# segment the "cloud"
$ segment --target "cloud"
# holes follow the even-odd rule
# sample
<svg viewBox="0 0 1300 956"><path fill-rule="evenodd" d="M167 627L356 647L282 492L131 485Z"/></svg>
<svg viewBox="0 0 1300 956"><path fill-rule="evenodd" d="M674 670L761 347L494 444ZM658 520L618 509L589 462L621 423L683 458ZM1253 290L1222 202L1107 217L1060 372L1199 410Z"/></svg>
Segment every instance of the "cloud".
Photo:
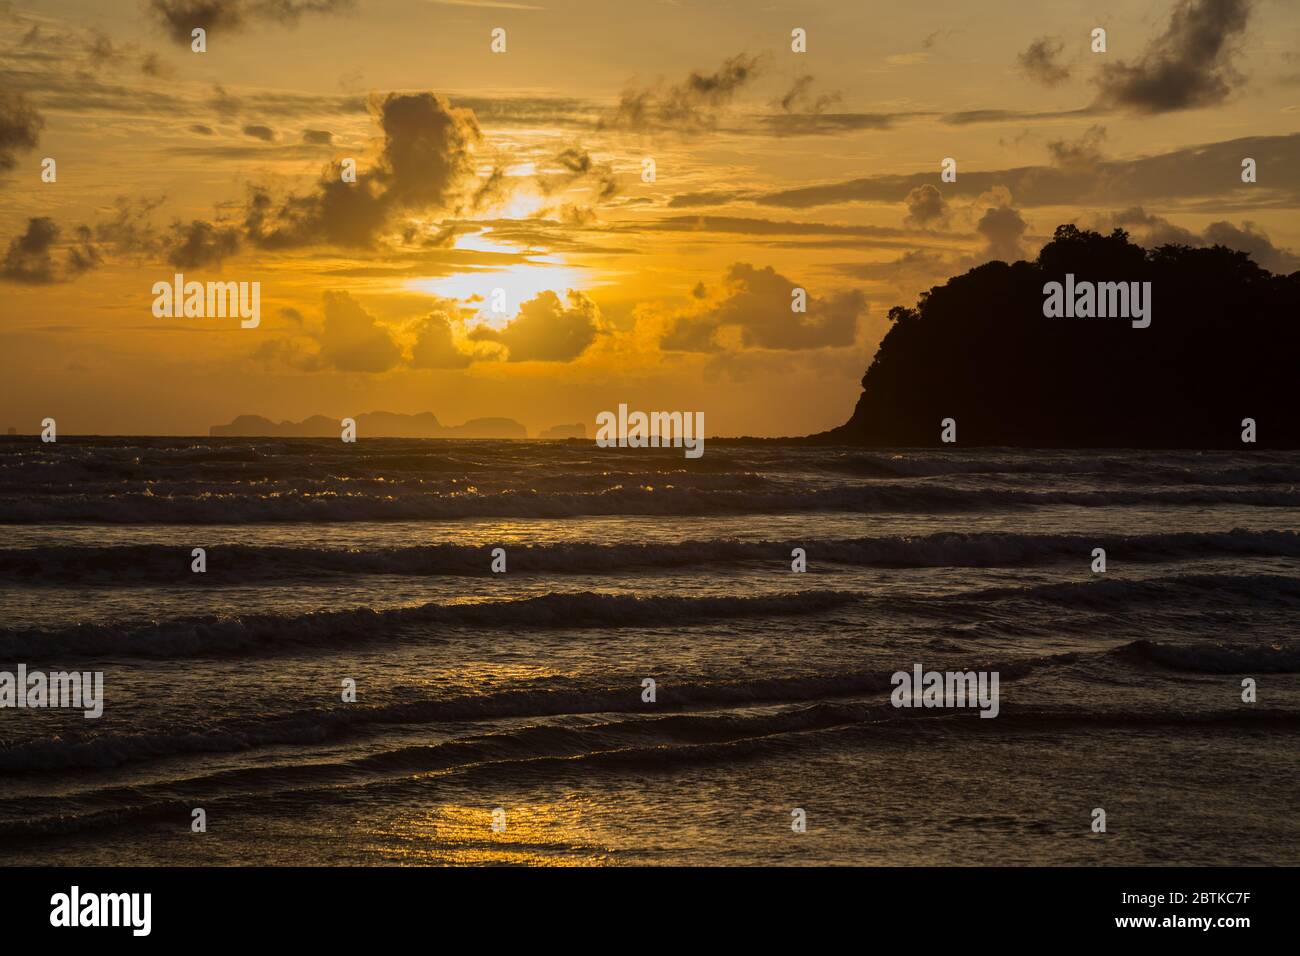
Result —
<svg viewBox="0 0 1300 956"><path fill-rule="evenodd" d="M142 56L140 63L140 70L143 75L155 78L170 75L171 71L168 67L163 64L157 53L150 52Z"/></svg>
<svg viewBox="0 0 1300 956"><path fill-rule="evenodd" d="M1106 135L1106 127L1098 124L1090 127L1076 141L1062 140L1048 141L1047 148L1054 164L1059 167L1077 169L1093 169L1102 161L1101 145Z"/></svg>
<svg viewBox="0 0 1300 956"><path fill-rule="evenodd" d="M393 368L401 361L401 351L392 334L346 292L328 291L324 295L324 322L318 338L320 348L319 357L322 366L350 372L383 372Z"/></svg>
<svg viewBox="0 0 1300 956"><path fill-rule="evenodd" d="M855 342L859 317L866 309L865 297L857 290L835 294L826 298L807 297L806 312L792 312L792 293L798 284L777 273L772 267L757 268L747 263L739 262L732 265L725 276L721 300L700 311L677 316L669 322L659 343L667 351L709 352L723 349L721 332L735 329L742 347L787 350L850 346Z"/></svg>
<svg viewBox="0 0 1300 956"><path fill-rule="evenodd" d="M469 202L469 209L476 211L486 209L504 202L510 194L513 185L508 181L505 168L500 166L494 166L486 177L482 178L478 186L473 192Z"/></svg>
<svg viewBox="0 0 1300 956"><path fill-rule="evenodd" d="M1270 180L1250 187L1251 203L1295 205L1300 202L1300 133L1280 136L1259 136L1185 147L1163 153L1126 160L1103 160L1084 174L1077 169L1044 165L982 171L965 171L944 191L975 196L1001 185L1014 193L1020 206L1067 205L1111 206L1116 203L1141 203L1161 199L1211 198L1219 201L1240 187L1238 174L1242 157L1256 158L1260 168L1274 171ZM904 175L883 175L800 187L761 194L748 193L743 196L759 204L793 209L854 202L901 203L913 188L937 181L937 170Z"/></svg>
<svg viewBox="0 0 1300 956"><path fill-rule="evenodd" d="M779 107L787 113L822 114L828 106L840 100L842 95L838 90L814 95L812 91L814 76L805 74L796 78L789 90L779 99Z"/></svg>
<svg viewBox="0 0 1300 956"><path fill-rule="evenodd" d="M302 142L307 144L316 145L332 145L332 132L324 130L307 129L302 132Z"/></svg>
<svg viewBox="0 0 1300 956"><path fill-rule="evenodd" d="M598 162L583 147L573 146L563 150L552 160L563 171L553 175L538 175L537 186L545 196L584 182L589 182L597 202L610 199L617 195L619 188L611 164Z"/></svg>
<svg viewBox="0 0 1300 956"><path fill-rule="evenodd" d="M939 189L931 184L925 184L914 188L909 192L905 200L907 212L904 220L906 224L922 228L929 228L936 225L941 225L946 221L948 214L948 206Z"/></svg>
<svg viewBox="0 0 1300 956"><path fill-rule="evenodd" d="M627 90L623 93L618 106L600 122L600 127L640 131L665 130L687 133L716 128L719 113L760 71L759 58L742 53L729 58L713 73L691 72L685 80L665 88L661 85Z"/></svg>
<svg viewBox="0 0 1300 956"><path fill-rule="evenodd" d="M1104 229L1106 226L1123 228L1131 234L1136 242L1149 248L1170 244L1195 246L1200 244L1200 238L1196 233L1174 224L1160 216L1146 212L1142 206L1135 206L1111 215L1108 220L1103 220L1100 224Z"/></svg>
<svg viewBox="0 0 1300 956"><path fill-rule="evenodd" d="M270 367L285 366L304 372L340 371L377 374L397 369L464 369L479 357L460 349L453 335L455 304L450 300L441 300L437 309L410 325L401 333L382 323L345 291L329 291L324 294L322 322L309 322L297 309L282 306L277 313L290 328L289 335L263 342L252 356ZM403 344L411 341L410 355L405 355Z"/></svg>
<svg viewBox="0 0 1300 956"><path fill-rule="evenodd" d="M239 32L254 23L274 22L293 26L305 14L334 13L353 8L353 0L150 0L148 10L174 40L187 46L191 43L191 31L199 26L211 34L215 32Z"/></svg>
<svg viewBox="0 0 1300 956"><path fill-rule="evenodd" d="M112 247L115 252L127 255L156 255L162 248L162 240L157 229L150 220L152 215L165 201L165 197L131 199L120 195L114 201L115 212L111 219L96 224L94 228L95 239L98 243Z"/></svg>
<svg viewBox="0 0 1300 956"><path fill-rule="evenodd" d="M16 166L16 152L33 149L37 145L40 131L44 125L44 118L29 105L21 93L0 93L0 169L8 170Z"/></svg>
<svg viewBox="0 0 1300 956"><path fill-rule="evenodd" d="M389 94L379 104L379 118L385 140L378 177L391 200L403 207L449 206L465 180L473 176L472 152L483 136L472 111L450 107L445 99L433 93Z"/></svg>
<svg viewBox="0 0 1300 956"><path fill-rule="evenodd" d="M0 264L0 279L23 284L38 285L70 281L99 264L100 256L93 243L90 229L82 225L75 230L75 238L68 249L64 267L60 269L55 260L53 252L61 233L56 223L49 217L29 218L27 229L23 234L12 239Z"/></svg>
<svg viewBox="0 0 1300 956"><path fill-rule="evenodd" d="M1241 78L1233 66L1237 40L1244 31L1251 11L1251 0L1179 0L1173 10L1166 31L1151 42L1136 63L1118 62L1104 65L1098 78L1100 104L1145 113L1158 113L1214 105L1224 101Z"/></svg>
<svg viewBox="0 0 1300 956"><path fill-rule="evenodd" d="M472 198L465 193L476 180L472 156L483 135L471 111L451 107L441 96L427 92L415 94L390 94L374 104L385 140L379 160L369 169L359 169L356 183L343 183L337 166L326 167L313 193L276 200L265 187L252 187L244 219L250 240L263 248L285 248L324 243L347 247L369 247L396 211L455 208Z"/></svg>
<svg viewBox="0 0 1300 956"><path fill-rule="evenodd" d="M1244 221L1240 228L1226 221L1218 221L1210 224L1203 233L1205 245L1220 245L1248 253L1255 262L1263 268L1279 274L1289 274L1300 269L1300 258L1289 250L1275 246L1266 234L1250 221Z"/></svg>
<svg viewBox="0 0 1300 956"><path fill-rule="evenodd" d="M1053 121L1065 119L1084 118L1105 112L1095 107L1086 107L1064 110L1035 111L999 109L984 109L970 110L948 113L941 116L943 124L960 126L984 123L1000 123L1011 122L1024 123L1040 121Z"/></svg>
<svg viewBox="0 0 1300 956"><path fill-rule="evenodd" d="M220 227L201 220L195 220L187 224L177 223L172 226L174 245L169 254L168 261L177 268L195 268L219 265L223 259L238 251L241 238L237 229L230 227Z"/></svg>
<svg viewBox="0 0 1300 956"><path fill-rule="evenodd" d="M980 199L993 203L984 213L976 225L976 230L985 238L984 258L1012 262L1023 258L1021 239L1028 227L1019 211L1012 207L1010 194L1004 190L995 190Z"/></svg>
<svg viewBox="0 0 1300 956"><path fill-rule="evenodd" d="M432 312L416 325L416 339L411 351L411 366L420 369L459 369L467 367L473 360L472 356L461 351L454 341L450 320L446 313Z"/></svg>
<svg viewBox="0 0 1300 956"><path fill-rule="evenodd" d="M275 136L274 131L268 127L263 125L246 125L242 128L244 134L253 138L268 142L274 141Z"/></svg>
<svg viewBox="0 0 1300 956"><path fill-rule="evenodd" d="M508 349L508 362L535 361L567 362L578 357L593 343L601 328L599 309L593 301L580 291L568 290L566 306L555 292L547 290L521 305L518 315L500 330L480 325L468 334L472 341L496 342Z"/></svg>
<svg viewBox="0 0 1300 956"><path fill-rule="evenodd" d="M1028 48L1018 55L1018 61L1023 72L1031 79L1049 87L1058 86L1069 78L1071 70L1057 61L1064 48L1064 42L1058 37L1042 37L1033 41Z"/></svg>
<svg viewBox="0 0 1300 956"><path fill-rule="evenodd" d="M189 128L190 131L200 135L210 136L214 134L214 130L209 126L201 124L192 124Z"/></svg>
<svg viewBox="0 0 1300 956"><path fill-rule="evenodd" d="M97 267L102 261L101 256L93 241L92 229L84 225L79 225L75 231L75 241L70 247L67 254L67 274L70 279Z"/></svg>
<svg viewBox="0 0 1300 956"><path fill-rule="evenodd" d="M917 249L906 252L891 261L841 264L836 266L837 271L861 279L891 282L895 287L924 288L948 277L958 270L952 257L930 250Z"/></svg>
<svg viewBox="0 0 1300 956"><path fill-rule="evenodd" d="M1135 241L1149 249L1168 244L1183 245L1195 247L1218 245L1247 253L1257 265L1277 274L1287 275L1300 269L1300 257L1288 249L1274 245L1269 236L1253 222L1245 219L1240 227L1226 221L1214 221L1200 234L1175 224L1138 206L1096 220L1098 227L1121 227L1130 233Z"/></svg>
<svg viewBox="0 0 1300 956"><path fill-rule="evenodd" d="M925 113L914 112L910 113L798 113L763 116L759 119L773 135L782 136L822 135L864 130L885 130L894 128L897 120L929 115Z"/></svg>

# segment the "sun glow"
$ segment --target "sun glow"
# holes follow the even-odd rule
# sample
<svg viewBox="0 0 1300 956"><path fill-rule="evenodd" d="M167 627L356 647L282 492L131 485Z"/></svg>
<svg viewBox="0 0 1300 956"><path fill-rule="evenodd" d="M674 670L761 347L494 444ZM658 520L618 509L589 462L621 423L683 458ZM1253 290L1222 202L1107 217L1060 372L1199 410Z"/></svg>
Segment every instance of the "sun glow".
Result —
<svg viewBox="0 0 1300 956"><path fill-rule="evenodd" d="M476 310L478 320L493 327L501 327L517 314L522 304L548 290L563 298L569 290L583 290L594 284L591 270L570 266L557 261L538 261L514 265L500 270L457 273L442 277L412 280L406 284L408 289L445 298L457 299ZM505 293L501 311L494 310L494 295L498 289Z"/></svg>

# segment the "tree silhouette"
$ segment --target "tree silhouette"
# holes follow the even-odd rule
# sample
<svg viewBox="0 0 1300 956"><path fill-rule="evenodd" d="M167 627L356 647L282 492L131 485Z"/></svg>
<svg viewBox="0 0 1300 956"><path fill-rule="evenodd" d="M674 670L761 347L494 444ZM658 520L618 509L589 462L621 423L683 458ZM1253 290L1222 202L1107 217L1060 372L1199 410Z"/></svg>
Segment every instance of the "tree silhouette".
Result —
<svg viewBox="0 0 1300 956"><path fill-rule="evenodd" d="M1297 398L1297 361L1300 357L1300 272L1278 277L1259 267L1245 253L1218 246L1207 248L1168 245L1148 251L1130 241L1123 229L1104 234L1062 224L1034 262L988 262L922 294L914 310L897 306L889 311L891 325L863 379L863 392L848 423L815 438L824 441L886 445L938 445L942 418L958 421L958 445L1137 447L1241 447L1242 418L1258 422L1258 446L1300 447L1300 402ZM1078 282L1151 281L1152 322L1149 328L1133 328L1125 318L1048 318L1043 315L1044 284L1064 281L1067 272Z"/></svg>

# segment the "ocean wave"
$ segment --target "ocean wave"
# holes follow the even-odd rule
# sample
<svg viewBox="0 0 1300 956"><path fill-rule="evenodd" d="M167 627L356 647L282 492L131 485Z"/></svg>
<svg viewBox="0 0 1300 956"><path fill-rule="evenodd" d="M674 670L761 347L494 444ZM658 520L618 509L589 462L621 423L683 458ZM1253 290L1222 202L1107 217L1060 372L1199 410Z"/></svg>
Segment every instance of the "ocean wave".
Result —
<svg viewBox="0 0 1300 956"><path fill-rule="evenodd" d="M1181 734L1231 732L1242 729L1289 734L1300 726L1300 712L1247 708L1203 712L1016 708L1007 706L996 720L982 720L976 711L899 711L881 702L819 703L763 714L690 714L640 717L583 726L532 725L423 745L400 746L368 755L294 764L265 764L143 784L103 786L59 796L20 797L0 799L0 835L8 841L187 817L189 809L199 798L210 811L300 814L306 804L382 798L382 792L500 780L512 783L647 770L662 773L693 766L724 766L751 758L782 753L839 752L846 748L911 746L935 734L948 738L970 735L1173 729Z"/></svg>
<svg viewBox="0 0 1300 956"><path fill-rule="evenodd" d="M287 647L316 647L384 639L403 627L414 625L535 628L644 627L673 625L696 620L816 613L858 601L860 596L849 592L807 590L766 596L691 597L583 592L549 594L516 600L469 603L434 603L378 610L366 607L294 615L256 614L226 617L207 615L174 619L146 625L83 623L52 632L27 629L0 629L0 654L13 658L118 657L170 658L270 652Z"/></svg>
<svg viewBox="0 0 1300 956"><path fill-rule="evenodd" d="M108 495L0 496L0 523L17 524L81 521L106 523L225 524L243 522L316 522L455 519L472 517L547 518L612 515L708 515L826 511L858 512L969 511L1067 505L1095 508L1160 505L1184 507L1226 505L1261 507L1300 507L1300 489L1234 489L1068 490L970 489L920 485L863 484L855 486L773 491L728 491L671 487L615 487L596 492L572 493L521 491L403 495L348 493L250 495L246 494L166 495L141 492Z"/></svg>
<svg viewBox="0 0 1300 956"><path fill-rule="evenodd" d="M670 728L679 739L702 739L714 733L708 727L754 727L752 716L674 713L687 708L749 707L779 704L825 706L825 701L867 694L879 696L871 706L884 704L890 686L888 674L874 672L820 677L770 678L753 681L664 683L654 706L642 702L640 683L631 680L622 688L520 690L446 699L425 699L382 705L323 708L218 723L206 728L146 733L86 732L13 744L0 750L0 769L12 772L101 768L180 755L239 752L266 746L320 744L394 725L436 725L450 722L537 719L567 715L606 714L645 719L660 731ZM365 758L378 765L401 763L403 753L423 753L431 744ZM553 725L531 726L530 735L542 741L566 733ZM624 718L614 725L622 736L639 734L638 725ZM779 728L785 718L771 717L762 724L770 733ZM499 740L510 739L515 729L493 732Z"/></svg>
<svg viewBox="0 0 1300 956"><path fill-rule="evenodd" d="M1300 557L1300 533L1236 529L1226 532L1149 534L1127 536L944 532L926 535L827 540L743 541L733 539L610 545L576 542L509 547L511 571L588 574L623 569L685 567L743 562L787 562L794 547L804 548L812 562L856 566L903 567L997 567L1032 565L1065 560L1083 560L1094 547L1104 547L1113 561L1150 562L1232 555ZM338 549L283 546L214 545L207 548L207 575L196 583L240 583L302 577L358 574L488 576L490 545L436 545L359 549ZM119 546L62 546L0 550L0 580L10 578L33 584L104 582L196 584L189 570L191 548L159 545L123 545Z"/></svg>
<svg viewBox="0 0 1300 956"><path fill-rule="evenodd" d="M1107 611L1138 604L1168 604L1178 608L1209 605L1238 606L1264 606L1274 608L1300 607L1300 578L1267 574L1186 574L1134 579L1100 577L1089 581L1065 582L1017 587L996 587L974 592L958 592L942 596L935 602L906 598L896 598L914 608L928 605L972 608L990 607L1006 602L1047 602L1081 610ZM996 613L1005 614L1005 608L999 608Z"/></svg>
<svg viewBox="0 0 1300 956"><path fill-rule="evenodd" d="M1221 643L1177 644L1139 639L1115 649L1112 654L1122 659L1154 665L1171 670L1213 674L1300 673L1300 644L1282 643L1247 645L1229 645Z"/></svg>
<svg viewBox="0 0 1300 956"><path fill-rule="evenodd" d="M1300 466L1293 461L1263 461L1172 452L1077 456L1048 454L999 456L995 453L937 455L913 452L901 453L853 453L828 456L814 465L817 469L834 473L879 478L921 478L951 476L1044 475L1142 484L1215 486L1300 483Z"/></svg>

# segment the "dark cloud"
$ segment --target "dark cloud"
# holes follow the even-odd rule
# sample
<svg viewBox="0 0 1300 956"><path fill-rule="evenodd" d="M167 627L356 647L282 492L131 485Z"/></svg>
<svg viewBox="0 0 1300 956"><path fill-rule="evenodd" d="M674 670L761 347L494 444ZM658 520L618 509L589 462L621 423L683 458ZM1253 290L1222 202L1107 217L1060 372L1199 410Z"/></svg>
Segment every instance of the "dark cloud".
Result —
<svg viewBox="0 0 1300 956"><path fill-rule="evenodd" d="M937 186L928 183L911 189L905 200L907 210L904 221L909 225L921 228L930 228L944 224L948 215L948 206Z"/></svg>
<svg viewBox="0 0 1300 956"><path fill-rule="evenodd" d="M1065 119L1083 118L1096 115L1101 111L1093 107L1066 110L1032 111L997 109L983 109L962 111L944 114L940 121L946 124L959 126L986 123L1053 121Z"/></svg>
<svg viewBox="0 0 1300 956"><path fill-rule="evenodd" d="M274 141L275 137L275 133L271 128L261 125L245 125L242 130L245 135L262 141L269 142Z"/></svg>
<svg viewBox="0 0 1300 956"><path fill-rule="evenodd" d="M1027 230L1027 225L1020 212L1011 205L1010 195L1004 190L993 190L984 200L993 203L986 210L976 225L976 230L984 237L985 243L982 258L1013 262L1024 257L1021 239Z"/></svg>
<svg viewBox="0 0 1300 956"><path fill-rule="evenodd" d="M111 218L96 224L94 228L95 240L100 244L111 248L116 253L128 256L157 255L164 249L164 241L158 230L151 221L152 214L165 202L165 197L131 199L120 195L114 201L114 212Z"/></svg>
<svg viewBox="0 0 1300 956"><path fill-rule="evenodd" d="M903 283L920 288L952 275L955 269L952 257L930 250L919 249L907 251L892 261L860 263L843 263L836 266L837 271L861 279L891 281L897 285Z"/></svg>
<svg viewBox="0 0 1300 956"><path fill-rule="evenodd" d="M1183 148L1164 153L1127 160L1103 160L1086 169L1051 166L1028 166L997 170L960 172L956 183L945 186L945 194L977 196L1001 185L1015 194L1019 206L1070 205L1110 206L1115 203L1143 203L1158 199L1214 198L1219 201L1242 186L1239 179L1242 157L1256 158L1261 170L1269 169L1269 181L1249 187L1249 203L1292 205L1300 203L1300 133L1281 136L1251 137ZM901 203L913 188L938 181L937 170L904 175L883 175L744 196L758 204L793 209L854 202Z"/></svg>
<svg viewBox="0 0 1300 956"><path fill-rule="evenodd" d="M859 318L866 308L865 297L857 289L818 299L808 294L805 312L792 312L792 293L798 284L779 274L771 267L757 268L747 263L734 263L726 274L722 299L700 311L678 316L671 321L661 338L660 347L668 351L711 352L724 348L719 333L731 329L737 330L743 348L790 350L848 346L854 343Z"/></svg>
<svg viewBox="0 0 1300 956"><path fill-rule="evenodd" d="M67 252L66 267L67 278L71 279L95 268L102 263L102 258L93 240L92 230L84 225L79 225L74 232L74 240Z"/></svg>
<svg viewBox="0 0 1300 956"><path fill-rule="evenodd" d="M189 131L202 135L209 136L214 134L214 130L210 127L202 124L194 124L189 127Z"/></svg>
<svg viewBox="0 0 1300 956"><path fill-rule="evenodd" d="M454 210L473 200L472 192L482 188L474 174L473 150L483 137L472 112L450 106L442 97L432 93L390 94L375 104L385 143L378 161L358 170L356 183L343 183L337 164L326 168L313 193L276 200L265 187L252 187L245 218L248 235L255 244L267 248L283 248L323 243L349 247L369 247L388 223L392 214L405 210Z"/></svg>
<svg viewBox="0 0 1300 956"><path fill-rule="evenodd" d="M719 112L758 74L760 67L758 58L744 53L729 57L714 73L691 72L685 80L667 87L657 86L625 90L617 107L600 122L602 127L640 131L666 130L687 133L713 129L717 126Z"/></svg>
<svg viewBox="0 0 1300 956"><path fill-rule="evenodd" d="M284 249L320 244L354 247L369 246L386 224L389 209L373 177L359 177L358 182L351 184L342 182L336 170L334 176L323 178L314 193L276 200L265 187L253 186L246 206L244 224L247 236L254 245L268 249Z"/></svg>
<svg viewBox="0 0 1300 956"><path fill-rule="evenodd" d="M1144 113L1158 113L1214 105L1224 101L1242 78L1233 67L1237 42L1246 27L1252 7L1251 0L1180 0L1173 9L1166 31L1150 42L1140 59L1133 63L1117 62L1103 65L1097 81L1100 89L1099 101L1101 105Z"/></svg>
<svg viewBox="0 0 1300 956"><path fill-rule="evenodd" d="M946 30L936 30L924 37L920 45L922 50L927 51L932 50L940 38L951 34L954 31Z"/></svg>
<svg viewBox="0 0 1300 956"><path fill-rule="evenodd" d="M1093 169L1102 161L1101 145L1106 135L1106 127L1099 124L1092 126L1075 140L1055 140L1047 142L1047 148L1055 166L1074 169Z"/></svg>
<svg viewBox="0 0 1300 956"><path fill-rule="evenodd" d="M779 114L761 117L761 121L769 132L779 136L822 135L852 131L892 129L899 120L910 119L931 114L918 112L908 113L803 113Z"/></svg>
<svg viewBox="0 0 1300 956"><path fill-rule="evenodd" d="M1248 253L1257 264L1270 271L1281 274L1291 274L1300 268L1300 257L1289 250L1275 246L1267 235L1251 221L1244 221L1239 228L1226 220L1210 223L1203 234L1204 245L1219 245Z"/></svg>
<svg viewBox="0 0 1300 956"><path fill-rule="evenodd" d="M226 258L236 253L240 245L240 236L238 230L232 227L221 227L205 221L195 220L186 225L177 222L172 229L174 244L168 256L169 263L179 268L195 268L218 265Z"/></svg>
<svg viewBox="0 0 1300 956"><path fill-rule="evenodd" d="M302 132L302 139L303 143L314 145L332 145L332 132L324 130L307 129Z"/></svg>
<svg viewBox="0 0 1300 956"><path fill-rule="evenodd" d="M1261 267L1278 274L1290 274L1300 268L1300 257L1288 249L1276 246L1267 234L1254 223L1248 220L1237 226L1227 221L1212 222L1201 234L1177 225L1138 206L1094 220L1102 228L1121 227L1131 234L1135 242L1149 248L1170 244L1196 247L1218 245L1247 253Z"/></svg>
<svg viewBox="0 0 1300 956"><path fill-rule="evenodd" d="M554 158L554 162L563 171L554 175L538 175L537 180L538 187L546 196L586 181L590 184L597 202L607 201L617 195L619 187L611 165L598 162L582 147L567 147Z"/></svg>
<svg viewBox="0 0 1300 956"><path fill-rule="evenodd" d="M505 201L511 193L511 185L508 181L505 168L500 166L494 166L486 177L481 178L469 201L469 209L476 211L486 209Z"/></svg>
<svg viewBox="0 0 1300 956"><path fill-rule="evenodd" d="M61 269L55 260L54 251L60 237L60 229L50 217L36 217L28 220L28 226L23 234L12 239L0 264L0 279L23 284L38 285L70 281L99 264L99 253L93 245L91 231L85 226L77 227L73 240L67 251L65 265Z"/></svg>
<svg viewBox="0 0 1300 956"><path fill-rule="evenodd" d="M1057 61L1064 48L1064 42L1058 37L1043 37L1033 41L1027 49L1018 55L1018 61L1022 70L1029 78L1049 87L1060 85L1069 78L1071 70Z"/></svg>
<svg viewBox="0 0 1300 956"><path fill-rule="evenodd" d="M669 208L687 208L708 206L725 205L735 201L741 201L752 198L755 194L751 191L727 189L678 194L674 196L668 203Z"/></svg>
<svg viewBox="0 0 1300 956"><path fill-rule="evenodd" d="M500 330L484 326L475 327L469 334L470 340L498 343L507 349L509 362L536 361L566 362L577 358L593 343L600 329L600 314L596 304L583 293L573 290L568 291L566 306L555 292L547 290L521 305L518 315Z"/></svg>
<svg viewBox="0 0 1300 956"><path fill-rule="evenodd" d="M779 105L782 110L788 113L822 114L828 106L839 101L843 95L838 91L814 93L812 87L815 81L813 76L806 74L796 78L789 90L779 99Z"/></svg>
<svg viewBox="0 0 1300 956"><path fill-rule="evenodd" d="M211 34L215 32L238 32L257 22L274 22L287 25L296 24L304 15L340 12L354 7L354 0L150 0L148 10L174 40L189 46L193 28L201 27Z"/></svg>
<svg viewBox="0 0 1300 956"><path fill-rule="evenodd" d="M416 94L389 94L379 104L379 121L385 138L378 177L390 201L404 207L448 207L465 181L473 177L472 150L483 137L472 110L451 107L441 96L427 92Z"/></svg>
<svg viewBox="0 0 1300 956"><path fill-rule="evenodd" d="M15 153L32 149L37 145L40 131L44 124L43 117L28 104L21 93L0 93L0 169L13 169L16 164Z"/></svg>

